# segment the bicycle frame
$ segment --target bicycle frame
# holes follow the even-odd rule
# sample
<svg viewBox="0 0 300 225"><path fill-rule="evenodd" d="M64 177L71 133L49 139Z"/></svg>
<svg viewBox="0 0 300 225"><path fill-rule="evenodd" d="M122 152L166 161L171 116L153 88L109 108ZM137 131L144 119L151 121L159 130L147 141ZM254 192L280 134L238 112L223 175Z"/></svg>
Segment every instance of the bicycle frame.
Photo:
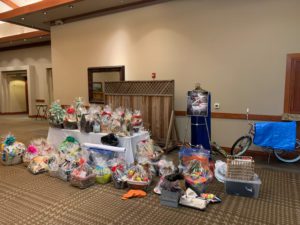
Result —
<svg viewBox="0 0 300 225"><path fill-rule="evenodd" d="M241 137L236 140L231 148L231 154L239 156L245 153L253 142L255 135L255 129L256 123L254 122L250 122L249 119L249 110L247 107L247 112L246 116L248 124L250 127L247 134ZM276 150L271 147L265 147L257 145L260 147L264 150L268 151L269 152L269 156L268 161L269 162L271 153L274 152L275 156L280 160L284 162L295 162L299 160L300 160L300 156L299 149L297 154L297 152L295 152L297 157L289 157L293 153L288 151L282 150ZM295 150L300 148L300 142L297 138L296 141L295 146ZM286 155L287 154L291 154L286 156Z"/></svg>

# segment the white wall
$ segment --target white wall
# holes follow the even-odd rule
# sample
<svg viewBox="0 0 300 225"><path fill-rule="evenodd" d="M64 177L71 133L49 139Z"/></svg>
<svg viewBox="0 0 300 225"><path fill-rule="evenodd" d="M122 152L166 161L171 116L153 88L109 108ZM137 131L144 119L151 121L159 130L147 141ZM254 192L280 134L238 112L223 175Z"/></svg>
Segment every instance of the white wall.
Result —
<svg viewBox="0 0 300 225"><path fill-rule="evenodd" d="M31 85L34 90L29 90L29 92L34 93L34 97L33 102L36 99L43 99L48 100L48 93L47 80L46 73L47 75L46 69L51 67L51 53L50 46L46 46L42 47L28 48L24 49L7 51L0 52L0 67L11 67L24 66L28 65L31 66L31 74L33 83ZM33 115L35 114L34 107L31 114Z"/></svg>
<svg viewBox="0 0 300 225"><path fill-rule="evenodd" d="M157 72L157 79L175 79L176 91L175 110L186 110L186 92L194 87L195 82L200 82L204 88L212 92L212 102L219 102L221 107L219 112L236 113L244 113L247 106L255 114L280 115L283 111L284 87L285 76L286 54L294 52L300 52L300 30L298 24L300 20L300 0L253 0L249 1L231 0L176 0L143 8L53 27L51 31L52 45L52 55L54 87L54 97L60 99L63 104L69 104L75 96L82 96L88 100L87 67L125 65L126 73L125 80L142 80L151 79L151 72ZM244 133L247 124L243 121L215 119L212 126L213 138L226 146L230 146L236 137ZM185 120L181 117L179 124L181 136L184 132Z"/></svg>

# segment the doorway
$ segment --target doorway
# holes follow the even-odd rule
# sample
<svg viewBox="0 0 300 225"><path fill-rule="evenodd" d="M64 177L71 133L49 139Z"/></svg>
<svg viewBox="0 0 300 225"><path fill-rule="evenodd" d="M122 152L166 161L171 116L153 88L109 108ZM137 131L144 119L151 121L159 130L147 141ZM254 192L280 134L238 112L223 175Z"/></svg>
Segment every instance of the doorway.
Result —
<svg viewBox="0 0 300 225"><path fill-rule="evenodd" d="M4 114L15 114L28 113L29 109L28 105L28 92L27 71L25 70L17 70L15 71L3 71L1 75L2 76L3 92L4 98L2 112Z"/></svg>

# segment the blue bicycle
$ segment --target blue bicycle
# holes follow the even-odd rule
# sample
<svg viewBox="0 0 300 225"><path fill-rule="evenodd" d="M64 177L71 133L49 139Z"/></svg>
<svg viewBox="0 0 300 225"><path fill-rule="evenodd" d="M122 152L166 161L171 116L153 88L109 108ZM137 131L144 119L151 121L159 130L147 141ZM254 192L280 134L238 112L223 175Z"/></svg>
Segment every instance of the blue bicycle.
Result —
<svg viewBox="0 0 300 225"><path fill-rule="evenodd" d="M296 162L300 160L300 141L296 137L296 122L260 122L256 123L252 122L249 122L249 109L247 109L247 120L250 128L247 134L237 139L234 143L231 149L231 155L238 156L242 155L248 150L252 143L265 149L273 151L275 155L279 160L283 162L290 163Z"/></svg>

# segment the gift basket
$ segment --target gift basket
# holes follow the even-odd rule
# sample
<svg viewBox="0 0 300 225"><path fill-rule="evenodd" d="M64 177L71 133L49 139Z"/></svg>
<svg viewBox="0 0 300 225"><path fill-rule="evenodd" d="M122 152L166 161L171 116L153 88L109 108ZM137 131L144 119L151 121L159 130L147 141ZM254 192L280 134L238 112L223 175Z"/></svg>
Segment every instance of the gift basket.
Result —
<svg viewBox="0 0 300 225"><path fill-rule="evenodd" d="M28 166L29 164L33 159L34 158L38 156L39 154L39 150L33 145L29 145L25 152L23 156L23 162L25 166Z"/></svg>
<svg viewBox="0 0 300 225"><path fill-rule="evenodd" d="M55 153L55 150L53 146L48 143L46 139L42 138L38 138L31 141L23 156L23 161L25 166L28 166L31 160L35 157L40 155L43 156L48 156Z"/></svg>
<svg viewBox="0 0 300 225"><path fill-rule="evenodd" d="M78 129L77 118L76 111L74 107L72 106L71 106L67 108L63 124L64 128L65 129L69 129L74 130Z"/></svg>
<svg viewBox="0 0 300 225"><path fill-rule="evenodd" d="M146 191L148 190L151 183L152 175L151 176L150 164L146 163L144 164L138 164L130 168L127 172L127 181L129 188L134 189L141 189Z"/></svg>
<svg viewBox="0 0 300 225"><path fill-rule="evenodd" d="M77 163L75 161L71 161L65 160L65 162L58 167L60 168L58 168L56 176L60 179L65 181L69 181L71 176L72 171L76 168L77 168Z"/></svg>
<svg viewBox="0 0 300 225"><path fill-rule="evenodd" d="M139 142L138 142L137 146L136 155L139 157L145 157L154 162L158 161L160 159L164 152L163 151L158 145L155 145L153 140L148 137L148 138Z"/></svg>
<svg viewBox="0 0 300 225"><path fill-rule="evenodd" d="M93 173L93 169L87 164L85 159L81 158L79 161L79 166L72 171L71 173L70 184L74 186L82 189L87 188L95 184L95 179L96 175Z"/></svg>
<svg viewBox="0 0 300 225"><path fill-rule="evenodd" d="M118 189L122 189L127 188L127 183L126 170L126 166L125 162L121 162L123 163L118 163L115 165L111 167L112 175L112 180L114 184L114 187Z"/></svg>
<svg viewBox="0 0 300 225"><path fill-rule="evenodd" d="M101 114L101 132L104 133L109 133L110 131L111 124L112 110L110 106L106 105L103 110Z"/></svg>
<svg viewBox="0 0 300 225"><path fill-rule="evenodd" d="M199 195L204 192L208 184L212 181L213 177L213 174L209 167L209 151L206 150L202 148L194 148L183 146L179 153L180 161L182 167L183 165L183 173L185 181L186 186L191 188L193 190Z"/></svg>
<svg viewBox="0 0 300 225"><path fill-rule="evenodd" d="M131 125L132 114L129 110L125 110L121 107L119 107L113 112L111 120L111 125L110 129L112 133L116 134L116 135L124 137L125 136L130 136L132 132Z"/></svg>
<svg viewBox="0 0 300 225"><path fill-rule="evenodd" d="M98 183L106 183L110 181L112 176L110 171L113 171L113 181L118 181L120 186L125 187L126 180L125 172L126 167L124 157L125 159L125 148L121 147L118 147L103 145L87 143L83 143L83 148L89 152L90 152L90 160L89 164L93 166L94 170L97 175L96 180ZM117 184L114 185L118 186Z"/></svg>
<svg viewBox="0 0 300 225"><path fill-rule="evenodd" d="M49 123L51 127L59 128L63 128L63 124L65 116L65 111L61 106L58 99L52 103L50 108L49 111Z"/></svg>
<svg viewBox="0 0 300 225"><path fill-rule="evenodd" d="M42 173L48 171L49 169L48 165L48 161L49 157L47 156L35 156L30 162L28 166L28 169L31 173L36 174Z"/></svg>
<svg viewBox="0 0 300 225"><path fill-rule="evenodd" d="M85 106L84 105L83 98L81 97L76 97L74 101L75 108L76 114L76 119L77 121L81 121L82 114L83 115L87 114L87 111ZM77 125L80 126L80 123Z"/></svg>
<svg viewBox="0 0 300 225"><path fill-rule="evenodd" d="M53 154L53 155L50 156L48 160L48 168L49 176L56 177L58 178L59 176L59 164L60 160L58 155Z"/></svg>
<svg viewBox="0 0 300 225"><path fill-rule="evenodd" d="M175 168L176 169L173 162L172 161L168 161L164 159L161 159L157 164L158 170L158 174L160 177L160 179L158 183L154 189L154 192L158 194L161 194L161 184L163 183L165 176L169 175L175 172Z"/></svg>
<svg viewBox="0 0 300 225"><path fill-rule="evenodd" d="M93 171L94 174L96 174L96 182L100 184L105 184L110 182L111 180L111 171L108 166L106 161L100 156L95 158L95 163L96 165Z"/></svg>
<svg viewBox="0 0 300 225"><path fill-rule="evenodd" d="M73 161L77 160L81 151L80 145L78 141L73 137L72 136L68 136L59 146L58 149L61 162L63 162L67 159L69 161Z"/></svg>
<svg viewBox="0 0 300 225"><path fill-rule="evenodd" d="M122 130L122 123L124 120L124 110L123 112L121 108L117 108L115 112L114 111L111 118L110 131L113 133L117 135L121 134Z"/></svg>
<svg viewBox="0 0 300 225"><path fill-rule="evenodd" d="M101 117L100 115L101 107L97 105L91 105L89 109L89 114L93 121L92 123L93 127L93 131L92 132L96 133L100 133L101 131Z"/></svg>
<svg viewBox="0 0 300 225"><path fill-rule="evenodd" d="M2 144L1 149L2 156L1 159L2 164L7 165L13 165L20 164L22 161L22 157L26 148L24 144L20 142L17 142L14 136L9 134L9 135L6 136Z"/></svg>
<svg viewBox="0 0 300 225"><path fill-rule="evenodd" d="M93 132L94 126L94 121L92 115L88 114L85 114L81 116L80 125L80 131L86 133L88 133Z"/></svg>
<svg viewBox="0 0 300 225"><path fill-rule="evenodd" d="M114 187L118 189L123 189L127 187L127 183L126 168L126 163L124 159L120 157L118 158L114 158L108 161L108 163L107 163L112 173L112 180L114 184Z"/></svg>
<svg viewBox="0 0 300 225"><path fill-rule="evenodd" d="M138 132L142 129L143 125L143 122L140 110L135 110L133 114L132 115L131 124L133 131L137 133Z"/></svg>

